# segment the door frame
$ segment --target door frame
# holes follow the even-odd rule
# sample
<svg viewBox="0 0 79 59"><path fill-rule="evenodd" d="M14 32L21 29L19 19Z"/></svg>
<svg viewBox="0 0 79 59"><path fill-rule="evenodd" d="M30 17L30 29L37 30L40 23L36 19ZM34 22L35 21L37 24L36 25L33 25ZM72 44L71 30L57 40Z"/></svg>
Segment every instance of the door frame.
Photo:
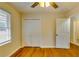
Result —
<svg viewBox="0 0 79 59"><path fill-rule="evenodd" d="M71 20L73 21L73 25L72 23L73 27L73 42L71 43L76 43L74 44L79 45L77 42L77 39L76 30L75 26L76 28L76 23L75 25L74 21L77 21L79 19L75 19Z"/></svg>

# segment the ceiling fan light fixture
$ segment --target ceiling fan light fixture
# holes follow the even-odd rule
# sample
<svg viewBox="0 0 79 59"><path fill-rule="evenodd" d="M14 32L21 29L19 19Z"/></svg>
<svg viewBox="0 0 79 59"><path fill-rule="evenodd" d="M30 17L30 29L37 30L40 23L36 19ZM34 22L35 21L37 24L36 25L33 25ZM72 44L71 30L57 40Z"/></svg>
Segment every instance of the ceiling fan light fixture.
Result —
<svg viewBox="0 0 79 59"><path fill-rule="evenodd" d="M48 2L39 2L40 7L49 7L50 5L50 3Z"/></svg>
<svg viewBox="0 0 79 59"><path fill-rule="evenodd" d="M39 5L41 7L49 7L50 6L56 9L57 7L58 9L58 5L54 2L34 2L31 7L34 8Z"/></svg>
<svg viewBox="0 0 79 59"><path fill-rule="evenodd" d="M45 2L45 7L49 7L50 5L50 3L49 2Z"/></svg>
<svg viewBox="0 0 79 59"><path fill-rule="evenodd" d="M39 2L39 4L41 7L45 7L45 2Z"/></svg>

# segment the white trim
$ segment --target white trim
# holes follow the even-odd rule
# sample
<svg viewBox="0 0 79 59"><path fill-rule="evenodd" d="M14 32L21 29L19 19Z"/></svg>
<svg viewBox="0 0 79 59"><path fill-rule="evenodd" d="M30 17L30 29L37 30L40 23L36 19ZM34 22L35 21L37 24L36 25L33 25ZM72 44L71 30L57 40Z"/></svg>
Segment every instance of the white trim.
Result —
<svg viewBox="0 0 79 59"><path fill-rule="evenodd" d="M74 42L70 42L73 44L79 46L79 44Z"/></svg>
<svg viewBox="0 0 79 59"><path fill-rule="evenodd" d="M6 44L11 43L11 40L9 40L5 42L0 44L0 46L2 46Z"/></svg>
<svg viewBox="0 0 79 59"><path fill-rule="evenodd" d="M18 47L20 48L15 49L13 52L8 55L9 58L12 54L13 54L18 50L23 47Z"/></svg>
<svg viewBox="0 0 79 59"><path fill-rule="evenodd" d="M42 46L39 48L55 48L55 46Z"/></svg>

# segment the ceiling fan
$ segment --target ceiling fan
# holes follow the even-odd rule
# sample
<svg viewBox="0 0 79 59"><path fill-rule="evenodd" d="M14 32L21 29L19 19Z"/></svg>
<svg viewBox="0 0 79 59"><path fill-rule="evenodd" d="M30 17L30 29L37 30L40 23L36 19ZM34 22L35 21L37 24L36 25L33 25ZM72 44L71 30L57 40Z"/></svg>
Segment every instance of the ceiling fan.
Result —
<svg viewBox="0 0 79 59"><path fill-rule="evenodd" d="M58 5L54 2L34 2L31 7L34 8L39 5L43 7L47 6L51 6L56 9L57 7L58 9Z"/></svg>

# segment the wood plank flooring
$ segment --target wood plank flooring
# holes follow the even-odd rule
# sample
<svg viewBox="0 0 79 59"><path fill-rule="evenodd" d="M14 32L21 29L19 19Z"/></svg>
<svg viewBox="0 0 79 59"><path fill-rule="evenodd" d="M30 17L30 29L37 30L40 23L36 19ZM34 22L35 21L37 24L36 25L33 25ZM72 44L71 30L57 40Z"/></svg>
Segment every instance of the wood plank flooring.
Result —
<svg viewBox="0 0 79 59"><path fill-rule="evenodd" d="M79 47L75 45L71 44L70 49L64 49L60 48L62 49L58 48L35 48L31 47L33 48L27 47L22 48L18 54L16 56L16 53L11 56L12 57L79 57Z"/></svg>

